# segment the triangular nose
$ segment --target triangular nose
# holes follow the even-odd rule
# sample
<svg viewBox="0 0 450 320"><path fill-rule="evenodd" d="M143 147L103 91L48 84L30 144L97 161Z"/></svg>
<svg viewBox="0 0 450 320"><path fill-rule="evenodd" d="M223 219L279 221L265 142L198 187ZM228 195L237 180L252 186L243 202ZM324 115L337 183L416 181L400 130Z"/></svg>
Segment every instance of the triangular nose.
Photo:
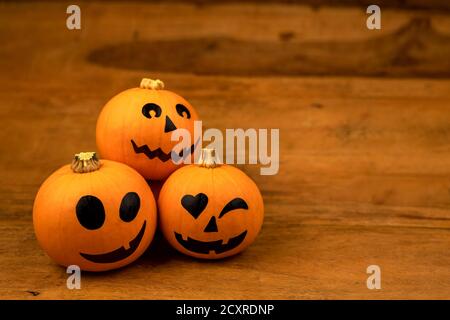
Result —
<svg viewBox="0 0 450 320"><path fill-rule="evenodd" d="M166 116L165 121L165 127L164 132L169 132L173 131L177 129L173 122L171 120L168 116Z"/></svg>
<svg viewBox="0 0 450 320"><path fill-rule="evenodd" d="M208 223L204 230L204 232L218 232L217 223L216 225L216 220L215 216L213 216Z"/></svg>

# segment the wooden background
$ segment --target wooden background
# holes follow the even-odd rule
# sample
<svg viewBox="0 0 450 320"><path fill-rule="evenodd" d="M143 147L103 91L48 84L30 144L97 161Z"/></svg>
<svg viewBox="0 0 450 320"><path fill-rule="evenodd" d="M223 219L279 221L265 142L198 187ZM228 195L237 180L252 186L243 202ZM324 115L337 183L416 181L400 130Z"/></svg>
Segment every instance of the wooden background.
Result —
<svg viewBox="0 0 450 320"><path fill-rule="evenodd" d="M28 299L131 298L329 299L450 298L450 8L447 1L382 1L382 30L369 31L366 27L365 1L344 1L338 6L327 6L328 1L271 1L263 6L252 2L210 5L203 1L160 1L155 3L81 2L82 31L68 31L65 26L67 4L63 2L36 3L32 2L0 3L0 156L1 174L0 197L0 298ZM280 128L280 172L274 176L260 176L258 167L250 166L243 168L260 186L266 204L266 217L262 232L256 242L243 254L223 261L211 262L195 260L175 252L160 238L156 239L148 252L135 263L121 270L100 274L82 274L82 290L67 290L65 270L51 262L38 245L33 232L31 215L33 200L39 186L51 172L70 161L75 152L95 149L95 122L100 109L111 96L127 88L136 86L142 77L162 78L169 88L186 97L196 108L207 126L221 128ZM382 290L368 290L366 268L372 264L380 265L382 273ZM400 9L401 2L411 9Z"/></svg>

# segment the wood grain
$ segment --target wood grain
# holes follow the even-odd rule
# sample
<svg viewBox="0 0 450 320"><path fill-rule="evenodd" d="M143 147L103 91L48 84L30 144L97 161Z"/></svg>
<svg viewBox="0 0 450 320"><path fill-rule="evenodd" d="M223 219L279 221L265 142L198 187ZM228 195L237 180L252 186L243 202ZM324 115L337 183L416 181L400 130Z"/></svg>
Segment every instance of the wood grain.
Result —
<svg viewBox="0 0 450 320"><path fill-rule="evenodd" d="M440 13L400 10L384 10L382 30L373 32L366 29L364 11L360 9L325 7L316 10L306 6L275 4L257 6L253 3L209 6L176 3L132 4L81 2L83 27L79 32L65 29L65 3L23 3L17 4L0 3L0 120L0 161L2 180L0 191L0 297L10 299L198 298L271 299L429 298L450 299L450 86L448 61L439 51L448 52L450 17ZM51 172L67 162L75 152L95 149L95 122L102 105L117 92L136 85L144 75L163 79L168 87L186 97L197 109L207 127L228 128L280 128L280 173L275 176L260 176L258 166L242 167L258 184L264 196L266 217L261 235L247 251L237 257L215 262L198 261L175 253L159 235L146 254L134 264L121 270L100 274L82 273L82 290L67 290L65 270L51 262L36 242L31 221L32 203L38 187ZM199 65L183 69L176 64L189 62L178 52L171 56L166 49L155 63L145 62L146 51L150 62L156 55L155 43L192 44L189 39L229 39L246 44L261 41L276 48L284 44L321 43L319 66L300 66L293 72L286 66L282 72L258 66L259 55L248 62L248 75L241 71L241 56L232 61L226 50L213 57L229 59L230 68L215 66L214 59L203 65L206 54L200 57ZM370 58L375 64L367 75L353 60L332 61L335 46L370 42L394 44L398 59L407 59L406 54L412 51L419 62L393 68L379 51ZM382 290L368 290L366 268L372 264L380 265L382 272ZM400 42L405 26L411 43L424 43L402 54ZM144 44L136 66L130 65L131 56L122 47L137 51L139 43ZM382 76L366 77L376 70L385 70ZM111 58L106 59L105 48L112 48ZM429 39L422 30L433 30ZM311 47L305 54L314 58ZM359 57L363 60L367 58L362 50ZM211 72L200 72L210 66Z"/></svg>
<svg viewBox="0 0 450 320"><path fill-rule="evenodd" d="M433 29L429 18L415 18L393 33L375 38L348 42L340 41L327 41L293 42L296 33L289 31L280 32L278 41L253 41L222 37L209 37L146 41L133 40L129 42L110 45L94 50L88 57L88 61L105 66L143 70L153 70L163 72L193 73L200 75L255 76L289 76L312 75L363 76L384 76L409 77L413 76L440 77L450 77L450 35L442 34Z"/></svg>

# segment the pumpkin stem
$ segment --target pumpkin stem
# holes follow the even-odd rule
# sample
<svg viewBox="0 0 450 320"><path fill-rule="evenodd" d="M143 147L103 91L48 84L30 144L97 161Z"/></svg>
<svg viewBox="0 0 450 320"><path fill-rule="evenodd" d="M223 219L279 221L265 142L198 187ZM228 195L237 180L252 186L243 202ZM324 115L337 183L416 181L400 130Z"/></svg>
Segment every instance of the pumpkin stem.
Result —
<svg viewBox="0 0 450 320"><path fill-rule="evenodd" d="M141 81L140 86L140 88L145 89L160 90L164 89L164 84L161 80L157 79L155 80L147 78L143 78Z"/></svg>
<svg viewBox="0 0 450 320"><path fill-rule="evenodd" d="M218 166L218 163L216 162L215 151L214 149L203 148L201 151L201 156L199 160L199 166L207 168L214 168Z"/></svg>
<svg viewBox="0 0 450 320"><path fill-rule="evenodd" d="M95 171L99 169L101 165L101 164L95 152L81 152L77 154L76 153L73 160L71 164L71 169L76 173L86 173Z"/></svg>

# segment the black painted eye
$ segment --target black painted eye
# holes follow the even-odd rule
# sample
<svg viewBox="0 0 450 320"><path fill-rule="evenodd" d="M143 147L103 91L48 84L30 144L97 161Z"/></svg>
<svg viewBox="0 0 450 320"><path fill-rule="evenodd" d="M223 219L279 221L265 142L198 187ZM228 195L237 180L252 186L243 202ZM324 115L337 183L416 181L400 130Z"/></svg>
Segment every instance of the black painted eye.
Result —
<svg viewBox="0 0 450 320"><path fill-rule="evenodd" d="M119 212L120 212L120 218L125 222L131 222L137 215L139 211L140 207L140 199L137 193L133 192L129 192L122 199Z"/></svg>
<svg viewBox="0 0 450 320"><path fill-rule="evenodd" d="M97 197L89 195L81 197L77 204L76 209L76 213L79 223L85 228L89 230L95 230L100 228L103 224L105 220L105 211L102 203Z"/></svg>
<svg viewBox="0 0 450 320"><path fill-rule="evenodd" d="M201 193L200 193L195 196L189 195L185 195L181 200L181 204L196 220L198 217L203 211L206 207L208 203L208 198L205 194Z"/></svg>
<svg viewBox="0 0 450 320"><path fill-rule="evenodd" d="M182 117L189 119L191 118L191 116L190 112L187 108L187 107L182 104L177 104L176 106L176 110L178 114Z"/></svg>
<svg viewBox="0 0 450 320"><path fill-rule="evenodd" d="M145 117L150 118L154 117L158 117L160 116L162 112L161 107L154 103L146 103L142 108L142 113Z"/></svg>
<svg viewBox="0 0 450 320"><path fill-rule="evenodd" d="M243 209L247 210L248 209L248 205L247 204L243 199L239 198L234 198L236 199L231 200L222 210L219 216L219 218L220 218L230 211L238 209Z"/></svg>

